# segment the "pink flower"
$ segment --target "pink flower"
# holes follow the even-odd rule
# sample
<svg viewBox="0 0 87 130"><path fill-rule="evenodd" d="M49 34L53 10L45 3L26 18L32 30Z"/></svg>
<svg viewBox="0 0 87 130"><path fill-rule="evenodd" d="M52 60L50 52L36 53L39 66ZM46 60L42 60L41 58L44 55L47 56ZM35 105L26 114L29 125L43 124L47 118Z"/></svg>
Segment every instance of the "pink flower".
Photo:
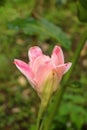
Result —
<svg viewBox="0 0 87 130"><path fill-rule="evenodd" d="M40 93L42 92L44 88L43 88L45 84L49 81L49 85L52 81L53 91L55 91L56 90L58 85L61 80L63 75L68 71L71 66L71 63L70 62L66 63L64 63L64 56L62 50L59 46L55 46L52 53L51 57L47 56L43 54L41 49L37 46L33 46L35 47L31 47L28 52L29 60L30 60L28 64L23 61L16 59L14 61L15 64L20 71L25 75L32 86L38 93L38 94L42 94Z"/></svg>

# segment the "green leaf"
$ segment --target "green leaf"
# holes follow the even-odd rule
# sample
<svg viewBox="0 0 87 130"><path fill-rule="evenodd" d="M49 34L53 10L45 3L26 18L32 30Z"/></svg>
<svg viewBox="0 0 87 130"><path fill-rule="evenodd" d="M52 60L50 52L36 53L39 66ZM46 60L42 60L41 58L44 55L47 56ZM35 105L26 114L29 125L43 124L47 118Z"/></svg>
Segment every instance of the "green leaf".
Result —
<svg viewBox="0 0 87 130"><path fill-rule="evenodd" d="M35 130L36 129L36 125L31 125L29 129L30 130Z"/></svg>
<svg viewBox="0 0 87 130"><path fill-rule="evenodd" d="M60 44L67 49L69 49L71 45L71 43L68 37L61 29L61 28L48 21L45 19L40 19L40 21L38 21L40 24L42 28L41 28L43 32L53 38L58 42L60 43L58 44Z"/></svg>
<svg viewBox="0 0 87 130"><path fill-rule="evenodd" d="M37 35L40 41L51 38L51 39L56 40L54 41L59 43L59 44L67 49L70 49L71 43L68 37L61 29L61 28L48 21L45 19L38 19L38 20L31 18L27 18L25 19L18 19L14 21L11 23L9 23L9 29L14 29L14 27L16 31L21 30L26 34L33 35Z"/></svg>
<svg viewBox="0 0 87 130"><path fill-rule="evenodd" d="M79 0L80 4L86 9L87 9L87 0Z"/></svg>
<svg viewBox="0 0 87 130"><path fill-rule="evenodd" d="M14 1L9 2L11 1L6 1L5 5L0 7L0 14L4 14L2 15L0 15L0 23L4 24L3 23L3 22L6 23L8 21L15 20L17 18L21 17L25 17L29 16L32 12L33 9L35 5L35 0L28 0L30 1L26 0L26 2L23 0L12 0Z"/></svg>
<svg viewBox="0 0 87 130"><path fill-rule="evenodd" d="M77 6L78 8L78 17L81 22L87 22L87 7L86 8L85 8L79 1ZM83 0L83 2L84 2L84 1ZM87 6L87 3L86 5Z"/></svg>

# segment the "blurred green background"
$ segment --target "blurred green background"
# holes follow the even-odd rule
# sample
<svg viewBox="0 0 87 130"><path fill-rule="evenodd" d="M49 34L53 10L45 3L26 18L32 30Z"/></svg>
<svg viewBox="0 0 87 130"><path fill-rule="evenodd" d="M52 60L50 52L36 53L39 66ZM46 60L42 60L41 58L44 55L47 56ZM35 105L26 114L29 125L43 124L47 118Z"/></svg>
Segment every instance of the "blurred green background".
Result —
<svg viewBox="0 0 87 130"><path fill-rule="evenodd" d="M84 31L86 27L86 23L83 23L78 20L77 13L77 0L25 0L27 1L21 0L1 0L0 3L0 130L34 130L35 125L39 106L40 100L37 95L33 90L25 78L17 69L13 63L14 58L18 58L27 62L28 62L28 58L27 54L29 47L36 45L40 46L45 54L49 54L50 55L53 48L56 44L61 46L64 52L65 57L65 61L71 61L76 48L80 41L81 35ZM79 60L72 75L70 80L67 84L67 89L63 97L63 100L58 114L54 117L54 121L50 129L51 130L87 130L87 40L80 54ZM49 111L52 109L50 107Z"/></svg>

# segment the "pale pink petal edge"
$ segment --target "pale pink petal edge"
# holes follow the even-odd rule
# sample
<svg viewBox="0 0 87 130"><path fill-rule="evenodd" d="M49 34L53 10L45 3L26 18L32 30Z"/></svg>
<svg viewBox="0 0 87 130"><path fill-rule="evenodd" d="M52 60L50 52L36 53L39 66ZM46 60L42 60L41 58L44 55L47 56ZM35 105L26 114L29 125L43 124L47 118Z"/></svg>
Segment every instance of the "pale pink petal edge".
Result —
<svg viewBox="0 0 87 130"><path fill-rule="evenodd" d="M32 46L34 47L29 48L28 52L28 56L31 63L32 62L39 56L43 55L41 48L37 46Z"/></svg>
<svg viewBox="0 0 87 130"><path fill-rule="evenodd" d="M56 64L57 65L64 64L64 57L63 52L61 48L61 47L56 45L53 50L51 57L51 58L55 65Z"/></svg>
<svg viewBox="0 0 87 130"><path fill-rule="evenodd" d="M65 68L64 74L69 70L72 64L73 63L70 62L66 63L66 70Z"/></svg>
<svg viewBox="0 0 87 130"><path fill-rule="evenodd" d="M59 82L62 78L63 74L64 74L68 71L71 66L71 65L70 61L69 63L67 63L60 65L56 66L55 69L57 71Z"/></svg>
<svg viewBox="0 0 87 130"><path fill-rule="evenodd" d="M25 62L18 59L14 59L14 63L16 66L25 77L29 80L30 84L34 87L35 83L33 79L34 77L34 75L31 69L28 64L25 63Z"/></svg>

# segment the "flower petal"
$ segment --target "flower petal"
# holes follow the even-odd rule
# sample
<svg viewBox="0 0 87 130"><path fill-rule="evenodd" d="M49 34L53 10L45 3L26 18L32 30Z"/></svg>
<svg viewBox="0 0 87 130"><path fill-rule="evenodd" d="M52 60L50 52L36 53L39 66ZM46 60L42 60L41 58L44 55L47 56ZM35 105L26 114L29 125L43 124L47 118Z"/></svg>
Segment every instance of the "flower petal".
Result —
<svg viewBox="0 0 87 130"><path fill-rule="evenodd" d="M35 79L33 80L35 80L37 84L37 88L39 92L41 91L44 83L47 78L48 75L53 68L53 65L49 62L51 61L47 62L43 63L45 64L40 65L35 75Z"/></svg>
<svg viewBox="0 0 87 130"><path fill-rule="evenodd" d="M34 73L35 74L40 66L49 62L50 61L51 61L50 57L45 55L41 55L43 56L39 56L38 59L37 57L32 66L32 69Z"/></svg>
<svg viewBox="0 0 87 130"><path fill-rule="evenodd" d="M71 65L70 61L69 63L63 64L56 67L56 69L58 76L59 82L62 78L63 74L67 72L71 66Z"/></svg>
<svg viewBox="0 0 87 130"><path fill-rule="evenodd" d="M35 85L35 83L33 79L34 77L34 75L30 67L29 66L29 65L22 61L17 59L16 60L15 58L14 63L18 69L22 72L24 76L26 76L29 81L31 84L32 86L32 84Z"/></svg>
<svg viewBox="0 0 87 130"><path fill-rule="evenodd" d="M67 63L66 64L66 68L64 72L64 74L69 70L72 64L71 62Z"/></svg>
<svg viewBox="0 0 87 130"><path fill-rule="evenodd" d="M35 47L31 47L28 52L28 54L30 61L31 66L32 65L35 59L39 56L43 55L42 52L42 50L37 46L33 46Z"/></svg>
<svg viewBox="0 0 87 130"><path fill-rule="evenodd" d="M54 50L53 48L53 52L51 56L52 62L56 65L64 64L64 57L62 49L58 46L55 46Z"/></svg>

